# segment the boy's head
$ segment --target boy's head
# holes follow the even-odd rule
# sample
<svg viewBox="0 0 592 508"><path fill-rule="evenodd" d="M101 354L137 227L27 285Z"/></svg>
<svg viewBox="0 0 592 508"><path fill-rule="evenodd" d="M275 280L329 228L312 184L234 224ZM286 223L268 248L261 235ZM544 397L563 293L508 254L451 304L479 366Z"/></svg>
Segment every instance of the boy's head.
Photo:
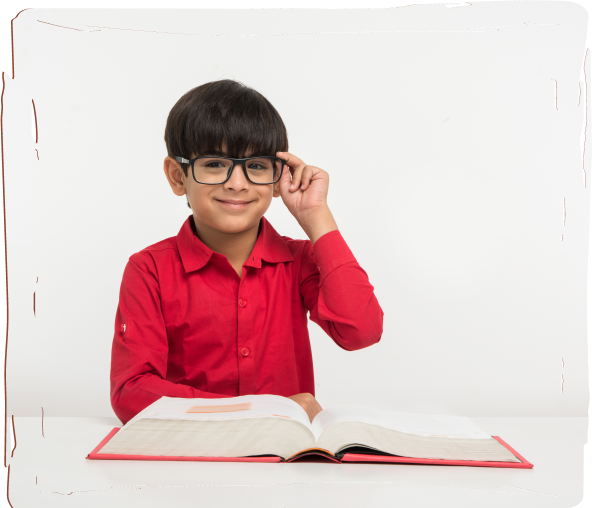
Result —
<svg viewBox="0 0 592 508"><path fill-rule="evenodd" d="M168 155L164 162L164 171L174 193L179 196L186 195L197 225L229 233L239 233L255 226L271 204L271 198L280 196L279 183L258 186L248 181L243 170L244 165L235 165L229 180L222 184L205 185L195 181L189 164L176 162L176 156L189 160L199 156L212 155L237 158L256 156L275 156L278 151L288 151L287 131L279 114L269 101L255 90L233 80L220 80L202 85L191 90L181 97L170 111L165 128L165 140ZM224 201L247 201L246 205L228 206Z"/></svg>

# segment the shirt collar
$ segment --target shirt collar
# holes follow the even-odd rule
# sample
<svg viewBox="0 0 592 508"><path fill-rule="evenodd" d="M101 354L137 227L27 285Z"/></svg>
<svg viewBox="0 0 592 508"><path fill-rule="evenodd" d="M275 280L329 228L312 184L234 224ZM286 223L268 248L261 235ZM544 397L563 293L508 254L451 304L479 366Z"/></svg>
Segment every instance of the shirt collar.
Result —
<svg viewBox="0 0 592 508"><path fill-rule="evenodd" d="M284 240L264 217L261 217L257 241L249 257L243 265L261 268L261 260L272 263L293 261L293 256ZM176 237L178 250L186 273L198 270L207 264L215 253L200 240L194 231L194 222L192 214L184 223Z"/></svg>

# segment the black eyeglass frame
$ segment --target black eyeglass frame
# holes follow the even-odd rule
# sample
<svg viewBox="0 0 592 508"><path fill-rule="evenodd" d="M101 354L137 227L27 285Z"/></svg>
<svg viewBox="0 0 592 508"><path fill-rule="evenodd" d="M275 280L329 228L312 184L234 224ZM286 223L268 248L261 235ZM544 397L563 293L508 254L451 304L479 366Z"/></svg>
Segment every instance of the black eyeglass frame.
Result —
<svg viewBox="0 0 592 508"><path fill-rule="evenodd" d="M257 185L271 185L277 183L281 178L285 164L287 163L287 160L274 156L261 156L245 158L232 158L213 155L207 156L200 156L190 160L177 156L173 157L180 163L190 164L193 178L195 182L205 185L220 185L226 183L231 176L236 164L242 164L245 176L250 183ZM228 171L226 179L222 182L216 183L208 183L202 182L196 179L194 171L194 162L199 159L203 159L206 158L213 158L229 160L233 163ZM274 181L269 183L262 183L254 182L249 178L246 166L247 161L261 158L268 158L278 160L282 163L278 178ZM184 171L186 177L188 173Z"/></svg>

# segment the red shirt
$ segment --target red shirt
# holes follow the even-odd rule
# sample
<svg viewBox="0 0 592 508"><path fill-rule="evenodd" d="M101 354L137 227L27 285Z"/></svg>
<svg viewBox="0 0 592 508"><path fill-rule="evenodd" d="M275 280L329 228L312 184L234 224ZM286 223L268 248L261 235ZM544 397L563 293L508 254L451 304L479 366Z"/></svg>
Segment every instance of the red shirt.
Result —
<svg viewBox="0 0 592 508"><path fill-rule="evenodd" d="M380 341L383 329L383 313L366 274L337 230L323 235L313 244L308 240L295 240L280 236L265 218L261 218L257 241L239 277L225 255L212 251L196 237L194 222L190 215L177 235L146 248L130 257L123 273L112 348L110 384L111 403L116 416L124 423L161 397L204 398L232 397L250 394L271 394L287 396L305 392L315 395L313 365L306 313L343 349L351 351L367 347Z"/></svg>

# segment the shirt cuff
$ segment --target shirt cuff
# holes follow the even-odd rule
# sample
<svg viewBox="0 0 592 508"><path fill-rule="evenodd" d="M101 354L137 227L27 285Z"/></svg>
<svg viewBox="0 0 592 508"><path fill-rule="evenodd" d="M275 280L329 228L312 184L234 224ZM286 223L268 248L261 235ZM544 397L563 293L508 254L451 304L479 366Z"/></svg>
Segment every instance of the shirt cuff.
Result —
<svg viewBox="0 0 592 508"><path fill-rule="evenodd" d="M322 235L313 245L315 259L320 276L319 284L322 284L325 277L335 269L344 264L357 261L352 252L349 248L342 236L339 230L335 230Z"/></svg>

